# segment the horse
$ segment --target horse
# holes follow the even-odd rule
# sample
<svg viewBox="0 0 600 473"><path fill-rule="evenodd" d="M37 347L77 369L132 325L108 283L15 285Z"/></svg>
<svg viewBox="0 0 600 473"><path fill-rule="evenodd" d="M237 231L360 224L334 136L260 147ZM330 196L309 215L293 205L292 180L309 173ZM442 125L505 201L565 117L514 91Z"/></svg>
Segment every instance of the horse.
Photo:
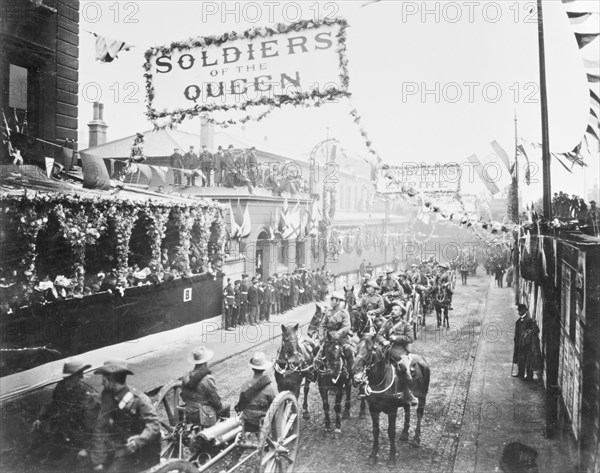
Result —
<svg viewBox="0 0 600 473"><path fill-rule="evenodd" d="M417 412L417 422L413 439L413 445L420 446L421 432L421 424L430 382L430 369L428 364L422 356L413 353L404 357L399 367L400 371L397 375L396 367L392 365L372 336L368 335L362 338L357 347L357 354L353 368L355 384L364 385L373 427L373 443L369 459L372 465L377 464L377 455L379 450L380 414L382 412L388 415L388 434L390 446L390 452L387 465L393 467L396 463L396 445L395 440L397 411L399 407L404 407L404 426L399 439L406 442L409 438L410 418L410 405L397 398L397 393L402 392L408 384L414 396L418 399Z"/></svg>
<svg viewBox="0 0 600 473"><path fill-rule="evenodd" d="M299 324L297 322L292 328L282 324L282 341L274 365L275 377L279 393L285 390L292 392L298 400L300 397L300 389L303 379L304 381L303 419L309 419L310 417L307 400L311 381L314 381L314 377L312 367L315 344L312 340L303 338L298 335Z"/></svg>
<svg viewBox="0 0 600 473"><path fill-rule="evenodd" d="M436 312L437 324L437 329L441 326L449 328L449 308L451 297L451 292L446 284L439 284L434 286L432 291L433 303ZM443 314L443 320L442 317L442 312Z"/></svg>
<svg viewBox="0 0 600 473"><path fill-rule="evenodd" d="M367 315L367 311L358 306L350 310L351 328L353 333L360 339L364 334L371 333L371 334L376 333L377 329L375 323L373 319Z"/></svg>
<svg viewBox="0 0 600 473"><path fill-rule="evenodd" d="M314 364L317 375L317 381L322 400L325 417L325 429L330 431L331 423L329 412L329 394L332 390L335 394L335 399L334 410L336 415L335 420L335 434L341 433L341 418L346 419L350 417L350 410L351 404L350 400L352 387L350 371L351 367L347 367L343 357L343 348L339 341L333 340L329 337L322 341L321 355L315 358ZM346 399L343 416L340 418L342 399L345 392L346 394Z"/></svg>

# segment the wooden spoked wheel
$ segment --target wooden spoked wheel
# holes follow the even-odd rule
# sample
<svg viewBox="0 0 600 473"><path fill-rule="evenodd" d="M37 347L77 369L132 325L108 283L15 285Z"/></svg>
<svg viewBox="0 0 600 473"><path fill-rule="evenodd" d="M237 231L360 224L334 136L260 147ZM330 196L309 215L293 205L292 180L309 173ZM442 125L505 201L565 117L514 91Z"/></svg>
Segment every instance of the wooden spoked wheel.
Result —
<svg viewBox="0 0 600 473"><path fill-rule="evenodd" d="M181 396L182 384L180 380L176 380L163 386L157 395L157 399L154 405L160 422L162 439L161 458L177 458L179 455L178 448L178 443L174 437L174 430L176 425L183 420L177 406L182 405Z"/></svg>
<svg viewBox="0 0 600 473"><path fill-rule="evenodd" d="M415 339L416 339L419 326L425 325L423 308L421 300L419 293L415 293L413 309L414 311L413 315L414 321L413 319L414 335Z"/></svg>
<svg viewBox="0 0 600 473"><path fill-rule="evenodd" d="M147 470L143 473L198 473L198 468L188 461L176 459L177 460L169 460L156 466L149 470Z"/></svg>
<svg viewBox="0 0 600 473"><path fill-rule="evenodd" d="M294 395L289 391L280 392L272 403L265 417L262 427L259 440L259 462L257 468L257 473L289 473L293 471L298 448L299 436L299 424L300 420L298 403Z"/></svg>

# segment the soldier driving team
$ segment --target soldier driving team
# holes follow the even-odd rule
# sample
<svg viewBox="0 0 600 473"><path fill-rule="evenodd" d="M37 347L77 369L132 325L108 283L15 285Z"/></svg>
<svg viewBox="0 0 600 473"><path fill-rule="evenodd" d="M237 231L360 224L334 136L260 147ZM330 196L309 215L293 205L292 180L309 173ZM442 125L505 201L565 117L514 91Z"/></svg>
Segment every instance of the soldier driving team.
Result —
<svg viewBox="0 0 600 473"><path fill-rule="evenodd" d="M35 431L43 433L49 451L46 458L70 452L70 465L84 461L90 463L94 471L139 472L159 463L161 447L160 421L148 396L127 385L127 376L134 375L125 360L108 360L94 373L102 376L103 391L99 395L83 381L83 372L90 367L77 357L66 361L63 371L64 379L55 386L51 403L43 409L33 426ZM258 318L268 321L270 312L287 311L296 304L325 299L331 275L323 270L311 271L300 268L291 275L274 276L259 286L257 277L248 282L246 273L232 288L230 279L224 290L227 328L246 322L257 323ZM185 420L205 428L214 425L220 417L229 417L230 406L223 403L208 365L215 353L205 347L199 347L187 356L194 368L181 378ZM392 301L390 318L384 319L385 304L377 283L366 276L360 290L360 305L370 317L379 320L376 341L388 351L390 360L398 366L409 353L409 345L413 342L412 327L405 317L407 312L405 304L400 300ZM262 352L256 352L248 363L254 374L242 387L239 400L235 407L248 431L256 431L277 393L270 377L264 374L272 365ZM331 308L325 312L319 326L318 336L322 342L337 342L342 346L349 372L354 363L354 347L351 341L351 325L349 312L343 303L353 300L353 286L345 286L346 294L335 290L330 297ZM380 285L392 295L406 294L413 289L402 279L419 280L414 266L408 274L401 274L401 281L396 281L392 276L393 270L388 269L386 278L380 277ZM414 405L417 401L408 388L397 395L403 402ZM267 306L258 313L259 303ZM443 268L438 277L443 277Z"/></svg>

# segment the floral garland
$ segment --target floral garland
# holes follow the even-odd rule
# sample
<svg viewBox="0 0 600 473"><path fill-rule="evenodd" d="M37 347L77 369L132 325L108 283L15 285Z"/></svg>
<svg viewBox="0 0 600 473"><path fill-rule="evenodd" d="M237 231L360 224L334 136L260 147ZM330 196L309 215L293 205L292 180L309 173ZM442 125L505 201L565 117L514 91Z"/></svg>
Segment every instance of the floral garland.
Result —
<svg viewBox="0 0 600 473"><path fill-rule="evenodd" d="M365 251L369 251L372 247L373 246L373 242L372 237L370 231L365 229L365 235L363 245Z"/></svg>
<svg viewBox="0 0 600 473"><path fill-rule="evenodd" d="M223 251L225 235L224 208L222 204L205 200L156 202L152 201L131 201L112 197L108 199L75 194L36 192L26 192L19 195L4 193L0 194L0 204L7 225L13 225L19 237L17 242L21 256L15 268L6 268L16 270L16 280L11 282L23 281L23 293L19 295L19 301L30 301L37 280L36 263L38 256L37 240L41 229L48 224L48 215L56 216L59 226L59 230L71 248L74 256L74 266L71 274L58 279L66 281L73 276L75 286L83 286L86 245L95 245L103 233L108 232L108 220L112 224L115 237L115 269L117 273L117 285L123 288L127 287L129 244L135 223L140 212L149 217L149 224L146 229L152 252L152 267L160 269L161 243L165 236L166 226L171 210L175 209L176 221L180 228L180 240L181 246L176 253L179 259L188 249L183 242L188 241L190 218L194 215L203 215L202 224L206 229L212 224L218 244L218 252ZM208 233L202 242L205 254L209 237Z"/></svg>
<svg viewBox="0 0 600 473"><path fill-rule="evenodd" d="M176 267L181 267L185 273L190 270L190 250L191 232L194 222L191 209L187 208L185 209L178 209L176 213L176 223L179 233L179 240L171 259L171 263Z"/></svg>
<svg viewBox="0 0 600 473"><path fill-rule="evenodd" d="M288 25L281 23L277 24L273 27L256 27L240 33L233 31L222 34L188 39L187 41L173 42L168 46L152 47L145 52L144 75L146 82L146 114L149 120L155 122L162 118L168 118L169 123L159 124L159 128L182 122L185 118L196 116L200 113L236 109L245 110L248 106L265 105L270 105L278 107L288 104L298 106L312 102L315 107L324 102L331 101L339 97L349 97L348 86L349 82L348 61L346 54L346 29L348 25L344 18L326 19L319 20L302 20ZM223 105L219 104L203 105L197 103L191 108L157 112L153 106L155 92L151 70L151 57L159 55L170 55L173 50L188 51L193 48L205 48L212 45L219 46L225 42L240 39L268 38L274 35L300 31L325 25L330 26L336 24L340 26L337 36L339 43L338 49L340 73L340 89L332 89L325 91L314 90L293 95L279 95L271 97L263 96L256 101L239 105Z"/></svg>

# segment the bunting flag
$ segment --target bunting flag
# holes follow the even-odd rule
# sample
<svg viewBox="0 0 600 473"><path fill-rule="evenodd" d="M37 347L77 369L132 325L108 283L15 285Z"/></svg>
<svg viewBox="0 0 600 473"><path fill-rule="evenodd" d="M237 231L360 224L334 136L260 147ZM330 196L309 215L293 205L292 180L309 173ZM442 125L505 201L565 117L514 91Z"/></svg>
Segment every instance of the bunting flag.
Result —
<svg viewBox="0 0 600 473"><path fill-rule="evenodd" d="M297 238L299 234L301 222L300 221L300 206L298 201L293 210L288 211L286 217L287 226L282 233L282 238L285 240L289 240Z"/></svg>
<svg viewBox="0 0 600 473"><path fill-rule="evenodd" d="M525 175L525 183L530 186L531 178L530 169L530 165L528 157L522 144L517 145L517 155L520 155L524 157L527 163L527 165Z"/></svg>
<svg viewBox="0 0 600 473"><path fill-rule="evenodd" d="M236 221L232 205L230 201L229 206L230 213L229 211L230 223L230 238L235 239L239 238L239 226Z"/></svg>
<svg viewBox="0 0 600 473"><path fill-rule="evenodd" d="M496 140L495 140L490 143L490 144L495 153L505 165L508 170L510 170L509 157L505 150L500 146Z"/></svg>
<svg viewBox="0 0 600 473"><path fill-rule="evenodd" d="M277 229L279 234L282 234L286 229L288 225L287 219L288 215L288 203L287 196L284 200L284 202L281 210L278 209L279 215L279 217L277 221Z"/></svg>
<svg viewBox="0 0 600 473"><path fill-rule="evenodd" d="M96 60L102 62L112 62L120 51L128 51L134 46L122 41L112 39L92 33L96 38Z"/></svg>
<svg viewBox="0 0 600 473"><path fill-rule="evenodd" d="M318 236L318 228L321 217L319 205L319 201L313 200L310 212L309 219L307 226L307 235L314 236Z"/></svg>
<svg viewBox="0 0 600 473"><path fill-rule="evenodd" d="M243 217L242 224L240 225L239 236L241 238L247 238L251 233L251 222L249 210L248 206L246 203L245 208L243 213Z"/></svg>
<svg viewBox="0 0 600 473"><path fill-rule="evenodd" d="M93 155L83 152L79 152L82 161L83 183L83 188L109 190L110 188L110 177L104 161L101 157Z"/></svg>
<svg viewBox="0 0 600 473"><path fill-rule="evenodd" d="M276 236L277 222L277 218L279 210L280 209L276 209L276 213L271 212L270 217L270 223L269 227L270 239L274 240Z"/></svg>
<svg viewBox="0 0 600 473"><path fill-rule="evenodd" d="M477 155L474 154L467 157L466 160L474 165L476 171L481 181L485 184L487 188L493 195L498 193L499 189L494 182L491 181L483 175L483 166L480 160Z"/></svg>
<svg viewBox="0 0 600 473"><path fill-rule="evenodd" d="M590 6L584 2L562 0L570 23L574 29L574 36L581 54L589 89L591 105L589 112L589 118L584 135L577 147L573 151L566 153L557 153L561 157L557 158L562 165L566 167L561 158L567 159L574 164L584 165L580 152L584 143L589 155L595 155L599 138L599 130L600 124L598 118L600 114L598 109L600 102L597 91L600 80L600 62L598 58L598 54L590 44L594 42L597 47L600 30L598 18L600 13L596 11L590 12L585 10Z"/></svg>

